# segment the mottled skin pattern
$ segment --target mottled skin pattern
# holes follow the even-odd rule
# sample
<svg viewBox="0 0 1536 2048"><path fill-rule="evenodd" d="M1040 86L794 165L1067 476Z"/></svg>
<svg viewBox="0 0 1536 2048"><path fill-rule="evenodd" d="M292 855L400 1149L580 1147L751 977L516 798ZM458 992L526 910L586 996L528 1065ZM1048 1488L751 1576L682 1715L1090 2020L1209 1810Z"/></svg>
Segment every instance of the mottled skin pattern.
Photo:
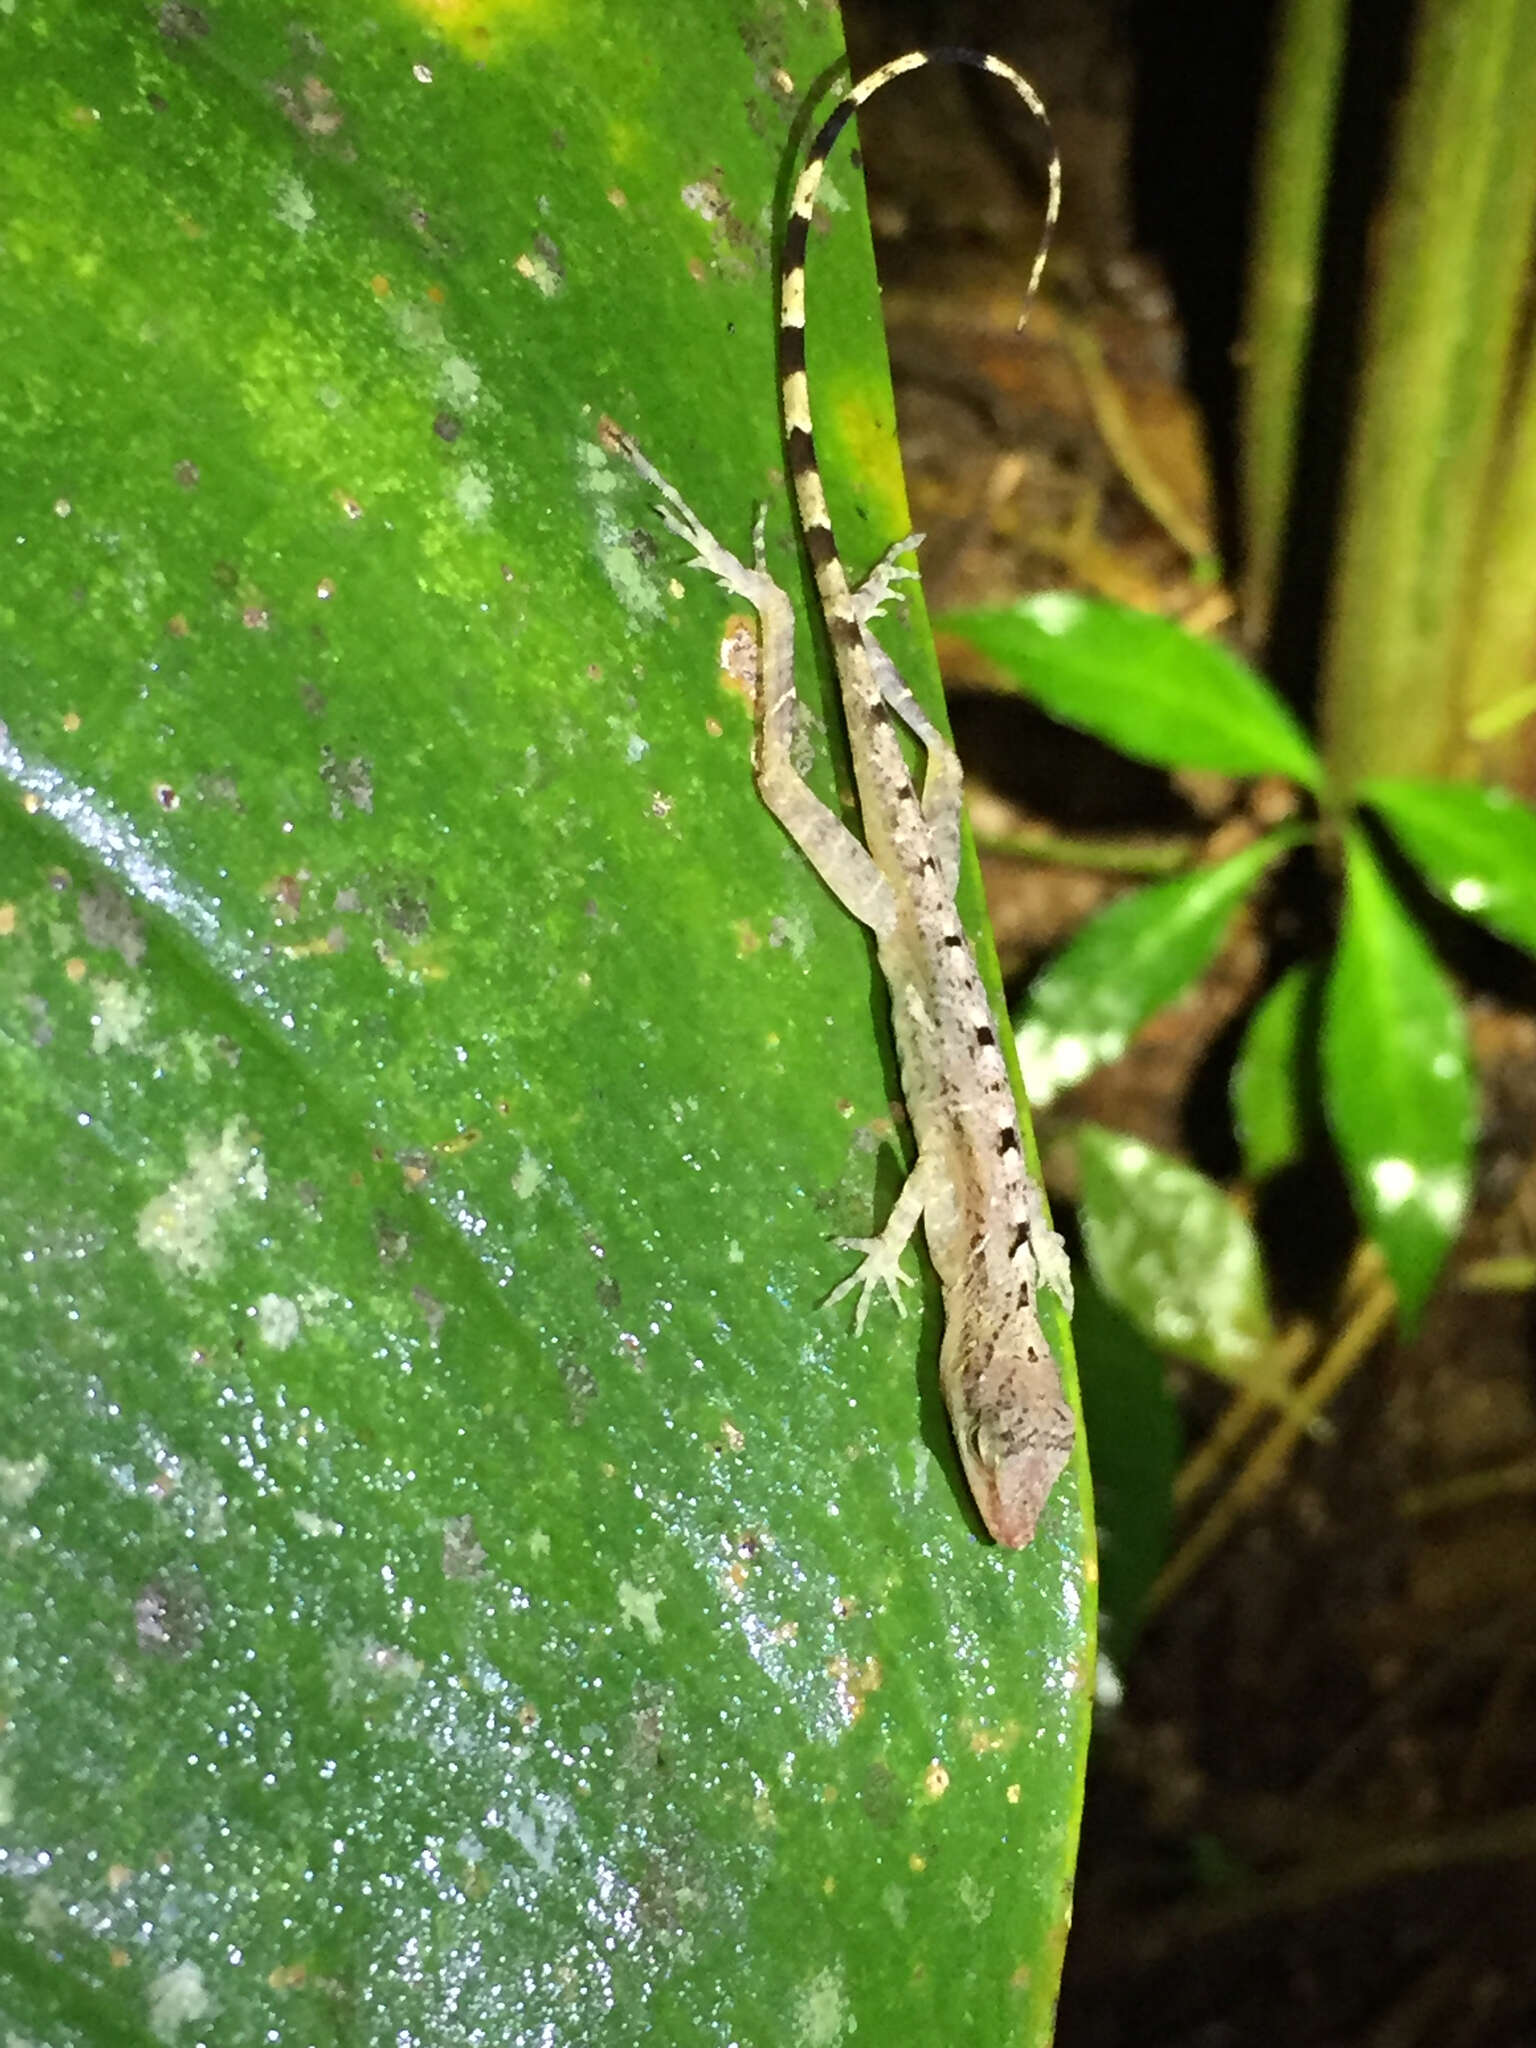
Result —
<svg viewBox="0 0 1536 2048"><path fill-rule="evenodd" d="M894 1034L918 1158L880 1236L840 1242L863 1253L862 1264L828 1299L859 1289L855 1324L862 1329L873 1290L883 1285L902 1308L900 1255L921 1218L946 1309L940 1380L966 1478L991 1535L1011 1548L1029 1544L1053 1484L1070 1459L1076 1425L1036 1308L1042 1278L1070 1311L1070 1273L1022 1148L1018 1114L996 1024L955 900L960 858L961 770L952 748L911 694L869 629L905 570L894 560L915 538L891 550L857 592L851 588L833 536L816 457L805 371L805 252L814 199L827 156L853 111L890 79L934 61L964 62L1005 79L1044 122L1033 88L999 60L975 51L931 51L899 57L853 86L813 141L792 199L780 269L780 364L785 440L805 547L812 565L843 698L865 841L862 845L811 791L790 761L797 707L793 673L793 610L764 567L760 521L750 569L719 544L623 431L605 422L604 437L660 493L663 519L728 591L754 605L762 627L754 769L762 797L840 901L872 930L891 997ZM926 750L926 773L919 797L896 732L899 719ZM1053 150L1046 237L1055 218L1060 176ZM1028 289L1033 293L1045 255L1043 242Z"/></svg>

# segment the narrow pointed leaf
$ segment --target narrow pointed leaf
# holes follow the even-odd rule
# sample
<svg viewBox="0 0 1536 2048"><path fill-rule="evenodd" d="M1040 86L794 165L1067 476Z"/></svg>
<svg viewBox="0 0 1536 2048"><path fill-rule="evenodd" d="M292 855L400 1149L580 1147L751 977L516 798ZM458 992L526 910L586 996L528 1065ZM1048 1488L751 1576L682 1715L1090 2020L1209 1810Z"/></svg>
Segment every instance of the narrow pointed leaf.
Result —
<svg viewBox="0 0 1536 2048"><path fill-rule="evenodd" d="M1360 797L1376 809L1430 886L1451 905L1527 951L1536 951L1536 812L1504 788L1436 780L1379 778L1362 786Z"/></svg>
<svg viewBox="0 0 1536 2048"><path fill-rule="evenodd" d="M1038 593L1008 608L947 612L936 625L967 640L1017 682L1022 691L1058 719L1091 733L1135 758L1171 768L1200 768L1241 776L1280 773L1314 791L1321 784L1321 765L1300 727L1266 681L1228 650L1153 614L1067 592Z"/></svg>
<svg viewBox="0 0 1536 2048"><path fill-rule="evenodd" d="M1302 1087L1316 978L1311 968L1303 964L1290 968L1262 998L1250 1020L1232 1077L1232 1105L1247 1178L1255 1183L1285 1168L1299 1157L1306 1137Z"/></svg>
<svg viewBox="0 0 1536 2048"><path fill-rule="evenodd" d="M1251 1384L1273 1338L1258 1243L1246 1219L1222 1188L1188 1165L1128 1135L1087 1124L1079 1132L1082 1184L1081 1217L1086 1252L1097 1288L1160 1350L1191 1360L1228 1379Z"/></svg>
<svg viewBox="0 0 1536 2048"><path fill-rule="evenodd" d="M1042 1107L1100 1066L1118 1057L1140 1025L1199 978L1214 958L1241 903L1271 863L1297 841L1297 833L1284 831L1271 834L1222 863L1124 897L1094 917L1032 983L1016 1025L1020 1061L1032 1101Z"/></svg>
<svg viewBox="0 0 1536 2048"><path fill-rule="evenodd" d="M1341 938L1326 992L1322 1049L1325 1111L1346 1168L1360 1222L1384 1253L1408 1325L1413 1326L1462 1224L1470 1191L1474 1101L1465 1020L1455 990L1390 886L1363 835L1352 831L1347 845L1347 897Z"/></svg>

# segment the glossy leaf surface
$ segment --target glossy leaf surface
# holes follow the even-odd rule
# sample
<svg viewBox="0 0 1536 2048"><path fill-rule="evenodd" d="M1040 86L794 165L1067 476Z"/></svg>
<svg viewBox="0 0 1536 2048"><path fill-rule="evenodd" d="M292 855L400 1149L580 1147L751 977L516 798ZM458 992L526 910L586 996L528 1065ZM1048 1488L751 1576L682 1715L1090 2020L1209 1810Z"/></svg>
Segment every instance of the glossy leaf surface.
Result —
<svg viewBox="0 0 1536 2048"><path fill-rule="evenodd" d="M1314 996L1316 976L1307 965L1289 968L1263 997L1250 1017L1232 1079L1232 1105L1246 1176L1257 1183L1297 1161L1305 1142L1306 1116L1303 1100L1303 1076L1307 1069L1309 1032L1315 1032Z"/></svg>
<svg viewBox="0 0 1536 2048"><path fill-rule="evenodd" d="M1012 607L947 613L936 624L967 640L1014 679L1027 695L1058 719L1091 733L1134 758L1173 768L1201 768L1235 775L1282 774L1314 790L1322 777L1318 759L1294 718L1264 679L1215 641L1197 637L1153 614L1068 592L1047 592L1022 599Z"/></svg>
<svg viewBox="0 0 1536 2048"><path fill-rule="evenodd" d="M1273 833L1219 864L1126 895L1092 918L1035 979L1015 1020L1020 1058L1033 1102L1041 1108L1099 1067L1118 1057L1142 1023L1190 986L1211 964L1241 903L1271 863L1296 840L1294 833Z"/></svg>
<svg viewBox="0 0 1536 2048"><path fill-rule="evenodd" d="M1436 780L1379 778L1364 785L1359 795L1382 815L1397 840L1431 886L1451 905L1528 951L1536 951L1536 813L1505 789Z"/></svg>
<svg viewBox="0 0 1536 2048"><path fill-rule="evenodd" d="M1126 1134L1086 1124L1079 1132L1082 1178L1082 1228L1089 1263L1098 1288L1157 1348L1200 1364L1228 1379L1249 1383L1274 1335L1264 1289L1261 1252L1248 1221L1218 1185L1182 1162Z"/></svg>
<svg viewBox="0 0 1536 2048"><path fill-rule="evenodd" d="M754 499L773 503L773 564L796 587L776 469L767 212L799 92L835 54L825 18L752 30L720 14L658 47L654 17L575 11L113 8L57 0L6 17L3 437L8 537L0 823L0 1228L12 1253L1 1354L0 2035L59 2048L162 2042L693 2044L1047 2039L1075 1832L1092 1650L1082 1513L1069 1478L1028 1554L985 1545L959 1483L935 1388L936 1298L906 1320L817 1313L847 1263L827 1235L867 1229L891 1194L889 1077L869 947L756 800L745 705L716 675L730 604L696 577L596 435L604 411L632 427L729 543L746 545ZM835 500L886 540L905 530L865 233L849 209L811 262Z"/></svg>
<svg viewBox="0 0 1536 2048"><path fill-rule="evenodd" d="M1456 991L1384 876L1364 836L1355 831L1348 838L1348 893L1340 941L1324 1005L1323 1072L1326 1115L1345 1164L1361 1225L1382 1249L1408 1325L1415 1323L1464 1217L1470 1191L1475 1106L1465 1021Z"/></svg>

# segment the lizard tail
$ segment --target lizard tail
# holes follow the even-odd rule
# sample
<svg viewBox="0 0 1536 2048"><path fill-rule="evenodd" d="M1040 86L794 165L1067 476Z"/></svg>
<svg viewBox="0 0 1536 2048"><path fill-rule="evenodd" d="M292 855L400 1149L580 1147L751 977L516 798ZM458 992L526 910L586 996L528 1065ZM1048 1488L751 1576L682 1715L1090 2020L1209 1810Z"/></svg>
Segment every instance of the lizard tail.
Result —
<svg viewBox="0 0 1536 2048"><path fill-rule="evenodd" d="M990 73L1010 84L1044 128L1049 150L1047 203L1044 227L1026 290L1023 323L1040 281L1059 212L1061 187L1060 161L1044 104L1030 82L997 56L965 48L944 47L911 52L893 59L854 83L816 134L795 187L787 221L779 272L779 361L782 415L787 455L804 541L820 595L829 636L837 650L856 648L860 637L847 577L839 556L817 460L806 372L805 333L805 260L813 207L827 159L844 127L858 108L892 79L936 63L961 64Z"/></svg>

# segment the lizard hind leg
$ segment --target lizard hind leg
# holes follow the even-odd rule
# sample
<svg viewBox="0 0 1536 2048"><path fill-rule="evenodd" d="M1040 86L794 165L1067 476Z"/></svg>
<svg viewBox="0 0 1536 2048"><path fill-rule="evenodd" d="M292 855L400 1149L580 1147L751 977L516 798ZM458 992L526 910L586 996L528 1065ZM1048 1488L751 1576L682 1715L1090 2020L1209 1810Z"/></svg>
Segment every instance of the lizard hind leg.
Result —
<svg viewBox="0 0 1536 2048"><path fill-rule="evenodd" d="M855 1332L862 1333L874 1291L881 1285L885 1286L900 1316L905 1317L906 1306L899 1289L914 1284L912 1277L899 1263L903 1246L892 1247L883 1234L876 1238L837 1237L832 1240L839 1248L864 1253L860 1266L826 1296L822 1306L831 1307L858 1287L859 1295L855 1311Z"/></svg>
<svg viewBox="0 0 1536 2048"><path fill-rule="evenodd" d="M933 847L947 895L953 900L958 887L960 864L960 833L963 803L963 779L961 763L950 740L933 722L883 649L866 628L862 628L868 657L884 701L924 748L926 760L921 799L923 813L932 834Z"/></svg>
<svg viewBox="0 0 1536 2048"><path fill-rule="evenodd" d="M863 1253L859 1267L830 1292L822 1305L829 1308L858 1287L860 1291L855 1313L855 1333L862 1332L875 1289L884 1285L901 1315L906 1313L899 1289L914 1284L899 1262L925 1207L929 1191L928 1175L921 1155L909 1174L880 1235L872 1238L840 1237L834 1240L841 1248Z"/></svg>
<svg viewBox="0 0 1536 2048"><path fill-rule="evenodd" d="M963 782L961 765L950 740L934 723L902 677L894 662L868 629L905 582L918 580L918 572L898 559L917 550L925 536L913 532L889 547L851 597L867 655L885 703L922 745L927 756L921 804L934 838L934 848L947 891L952 898L958 886Z"/></svg>

